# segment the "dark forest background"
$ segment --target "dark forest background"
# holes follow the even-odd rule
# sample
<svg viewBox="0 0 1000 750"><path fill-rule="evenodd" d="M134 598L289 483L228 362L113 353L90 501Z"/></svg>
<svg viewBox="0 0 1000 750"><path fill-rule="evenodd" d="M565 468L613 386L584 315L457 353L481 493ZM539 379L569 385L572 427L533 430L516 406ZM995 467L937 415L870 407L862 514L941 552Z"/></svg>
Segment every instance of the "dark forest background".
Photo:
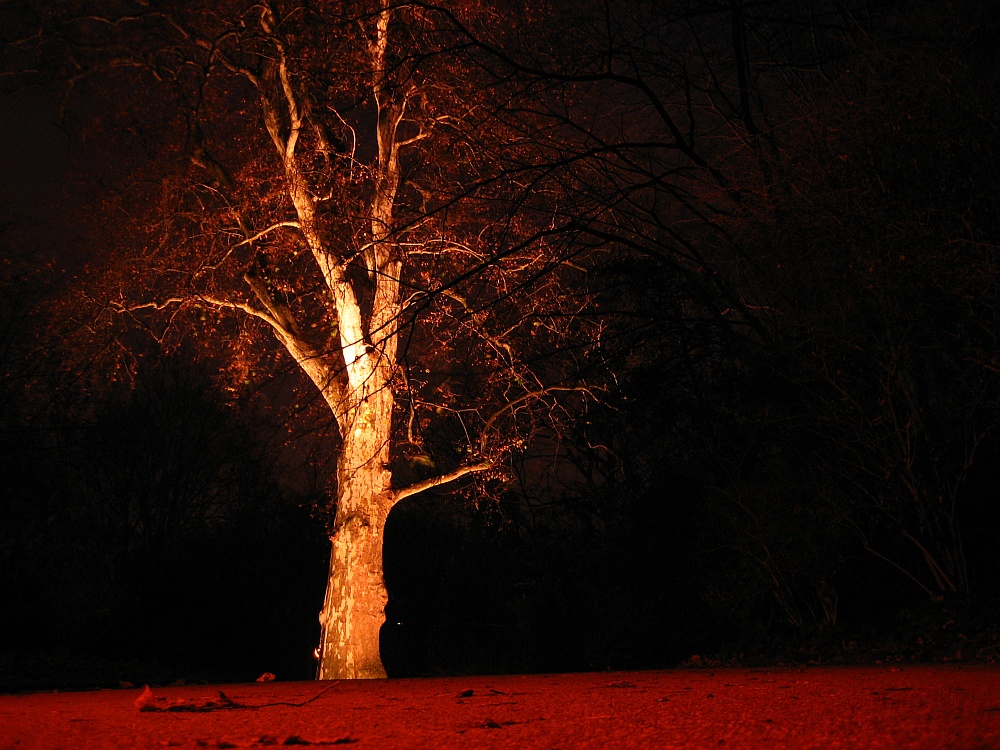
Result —
<svg viewBox="0 0 1000 750"><path fill-rule="evenodd" d="M776 187L765 217L750 202L723 222L762 306L745 326L693 319L680 301L692 294L671 266L647 254L617 254L602 272L601 299L615 311L619 376L559 451L562 472L544 474L537 466L552 459L544 440L511 468L512 479L488 497L443 491L409 499L392 512L384 559L390 596L382 653L390 675L644 668L723 663L1000 658L1000 340L1000 177L998 19L990 3L939 3L862 3L872 15L833 31L822 74L764 106L782 124L765 156ZM113 685L121 681L248 680L268 670L282 679L311 679L328 555L329 489L321 478L328 436L287 419L275 402L280 382L236 399L214 380L211 362L136 344L136 380L96 389L79 356L68 366L58 343L81 338L56 312L74 271L14 242L19 217L10 212L0 244L0 689Z"/></svg>

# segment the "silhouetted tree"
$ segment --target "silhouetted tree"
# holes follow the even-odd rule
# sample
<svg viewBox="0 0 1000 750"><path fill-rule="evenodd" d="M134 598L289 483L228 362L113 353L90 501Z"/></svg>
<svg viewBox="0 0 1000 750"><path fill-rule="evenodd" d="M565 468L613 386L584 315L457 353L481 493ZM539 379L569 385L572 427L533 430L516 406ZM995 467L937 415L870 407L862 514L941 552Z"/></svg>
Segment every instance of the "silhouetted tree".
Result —
<svg viewBox="0 0 1000 750"><path fill-rule="evenodd" d="M557 29L540 20L500 48L480 40L495 76L519 77L539 93L531 115L545 126L531 162L511 163L532 176L532 191L556 184L570 197L555 208L565 240L635 264L639 258L668 293L637 298L643 282L607 290L617 306L604 320L602 354L630 360L624 369L635 374L649 358L662 368L665 409L675 411L681 431L693 428L689 407L700 402L715 419L698 459L717 454L708 483L724 545L739 553L726 574L771 598L789 623L836 622L838 569L852 537L934 598L967 590L960 508L968 477L992 450L997 397L992 351L996 333L995 129L989 116L995 100L995 67L985 43L994 22L979 4L734 2L618 7L581 3ZM622 426L617 447L635 472L651 454L663 460L662 447L627 448ZM689 455L691 445L674 436L673 455ZM631 334L653 319L641 344ZM970 20L959 32L950 19Z"/></svg>

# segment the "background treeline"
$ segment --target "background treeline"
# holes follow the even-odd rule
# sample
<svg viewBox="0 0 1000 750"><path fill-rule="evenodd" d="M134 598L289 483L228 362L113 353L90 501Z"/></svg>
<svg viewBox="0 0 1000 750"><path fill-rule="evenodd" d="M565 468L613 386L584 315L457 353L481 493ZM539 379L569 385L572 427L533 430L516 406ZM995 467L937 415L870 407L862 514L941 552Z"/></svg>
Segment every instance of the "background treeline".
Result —
<svg viewBox="0 0 1000 750"><path fill-rule="evenodd" d="M49 360L43 370L34 365L47 354L17 345L34 332L9 304L4 311L8 334L20 326L15 344L7 339L2 424L3 475L0 484L0 595L5 603L0 614L2 688L114 686L118 681L190 678L246 680L268 670L305 679L312 678L311 642L319 638L314 609L322 596L327 543L321 524L312 517L314 498L306 484L283 481L274 443L275 429L251 410L234 408L201 372L170 359L144 369L139 383L130 389L109 386L93 398L81 393L79 379Z"/></svg>
<svg viewBox="0 0 1000 750"><path fill-rule="evenodd" d="M627 132L637 124L622 115L618 134L596 126L582 137L548 137L536 160L576 200L566 241L615 248L587 270L607 323L604 356L616 374L575 430L527 451L492 497L433 495L407 500L391 517L384 556L390 600L382 650L391 675L655 667L701 658L824 659L997 657L1000 598L1000 436L996 430L1000 393L1000 257L997 18L988 3L744 3L702 4L668 51L644 35L677 18L623 9L607 53L631 60L636 88L611 93L616 107L635 113L652 102L711 111L684 157L703 172L700 181ZM63 367L49 305L60 285L12 251L4 270L2 310L0 595L5 687L173 678L248 679L268 669L283 678L310 678L327 559L325 488L300 469L329 444L268 409L217 388L203 365L149 351L135 383L95 389L96 378ZM574 65L528 54L538 40L525 35L523 55L492 59L497 72L547 92L572 90L562 126L599 97L583 44ZM741 22L717 49L690 42L735 19ZM661 77L672 71L679 88L655 100ZM559 32L569 38L587 28L581 17Z"/></svg>

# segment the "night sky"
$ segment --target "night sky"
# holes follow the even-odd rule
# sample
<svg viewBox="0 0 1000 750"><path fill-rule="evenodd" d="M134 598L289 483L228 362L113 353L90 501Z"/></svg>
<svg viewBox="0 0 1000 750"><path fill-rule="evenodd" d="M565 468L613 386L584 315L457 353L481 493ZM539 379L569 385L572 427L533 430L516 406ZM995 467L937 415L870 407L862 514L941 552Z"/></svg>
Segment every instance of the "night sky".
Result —
<svg viewBox="0 0 1000 750"><path fill-rule="evenodd" d="M27 249L53 255L66 254L74 245L67 233L72 231L72 214L79 206L83 198L78 175L73 173L68 136L59 126L59 101L53 92L37 88L4 95L2 100L3 116L0 120L0 161L3 177L0 181L0 201L9 219L13 218L13 239L8 234L8 243L22 245Z"/></svg>

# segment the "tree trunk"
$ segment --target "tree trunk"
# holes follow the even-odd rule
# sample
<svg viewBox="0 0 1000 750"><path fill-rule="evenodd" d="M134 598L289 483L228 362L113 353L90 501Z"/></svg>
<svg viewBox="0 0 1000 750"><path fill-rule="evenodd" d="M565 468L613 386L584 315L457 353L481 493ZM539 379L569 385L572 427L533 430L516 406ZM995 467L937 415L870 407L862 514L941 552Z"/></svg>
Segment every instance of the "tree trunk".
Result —
<svg viewBox="0 0 1000 750"><path fill-rule="evenodd" d="M386 521L394 500L388 463L393 395L385 380L373 377L369 382L380 381L383 385L365 398L354 412L350 427L342 432L344 440L338 462L338 504L334 530L328 584L323 609L320 615L322 634L318 679L378 678L387 676L380 658L379 637L388 598L383 577L383 534Z"/></svg>
<svg viewBox="0 0 1000 750"><path fill-rule="evenodd" d="M318 679L382 678L387 676L380 657L380 630L385 618L384 612L387 596L383 576L382 553L382 533L384 524L370 525L356 518L337 529L333 537L328 585L323 610L320 617L323 633Z"/></svg>

